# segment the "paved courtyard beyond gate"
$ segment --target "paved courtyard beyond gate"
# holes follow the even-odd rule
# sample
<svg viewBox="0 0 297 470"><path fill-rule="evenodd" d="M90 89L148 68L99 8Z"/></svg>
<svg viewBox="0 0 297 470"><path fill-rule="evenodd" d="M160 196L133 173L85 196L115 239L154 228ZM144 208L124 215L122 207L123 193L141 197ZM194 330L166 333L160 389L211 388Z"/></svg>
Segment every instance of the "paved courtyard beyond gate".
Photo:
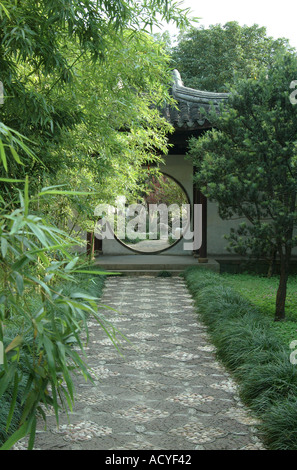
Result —
<svg viewBox="0 0 297 470"><path fill-rule="evenodd" d="M114 277L107 278L100 309L129 340L125 341L118 335L121 346L122 357L96 322L90 321L90 340L86 350L94 382L86 382L80 374L75 377L77 395L74 410L68 417L62 416L59 430L56 425L54 416L49 415L46 432L41 426L37 432L35 448L43 450L244 450L259 450L263 448L256 434L256 424L238 398L235 383L215 357L215 350L208 338L205 326L200 322L184 280L180 277ZM107 309L105 305L118 311Z"/></svg>

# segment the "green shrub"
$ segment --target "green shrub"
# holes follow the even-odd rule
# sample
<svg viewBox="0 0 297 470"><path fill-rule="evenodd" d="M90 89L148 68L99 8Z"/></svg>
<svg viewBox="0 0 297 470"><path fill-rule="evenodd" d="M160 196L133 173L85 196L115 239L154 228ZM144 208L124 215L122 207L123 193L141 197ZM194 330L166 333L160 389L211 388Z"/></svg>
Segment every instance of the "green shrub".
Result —
<svg viewBox="0 0 297 470"><path fill-rule="evenodd" d="M196 267L189 267L184 271L183 276L186 280L188 286L193 296L200 293L202 289L209 285L212 286L214 285L216 281L220 284L222 284L222 281L219 275L210 271L201 270Z"/></svg>
<svg viewBox="0 0 297 470"><path fill-rule="evenodd" d="M215 285L208 284L206 287L202 287L194 299L199 303L199 310L203 318L208 325L214 324L218 324L218 322L221 317L225 320L230 319L235 319L247 313L253 313L254 311L253 307L243 298L229 287L217 285L217 280Z"/></svg>
<svg viewBox="0 0 297 470"><path fill-rule="evenodd" d="M190 268L183 273L188 287L194 298L199 316L207 326L210 337L216 347L217 356L232 374L238 383L240 396L243 401L261 421L259 427L267 448L274 449L297 449L297 367L290 363L290 353L289 348L275 328L273 321L237 289L233 290L225 276L203 271L198 268ZM236 281L239 286L239 276Z"/></svg>
<svg viewBox="0 0 297 470"><path fill-rule="evenodd" d="M261 414L266 412L274 404L278 401L292 397L297 397L297 370L295 366L289 362L287 354L279 354L274 362L263 364L256 364L248 370L245 370L245 375L242 376L242 381L240 387L240 395L245 404L254 410Z"/></svg>
<svg viewBox="0 0 297 470"><path fill-rule="evenodd" d="M4 444L19 428L22 418L29 384L34 377L32 384L39 384L41 393L40 400L46 405L52 403L43 399L42 395L50 381L42 380L42 376L46 377L47 372L46 363L43 362L44 370L39 369L39 377L32 372L37 370L34 364L36 360L34 333L30 327L30 321L16 316L6 320L3 340L5 349L19 334L21 329L27 330L27 334L23 336L19 351L12 350L14 356L10 357L11 365L16 364L15 371L18 377L17 392L14 397L16 384L15 380L11 381L0 398L0 445ZM72 293L79 289L81 299L87 306L89 298L100 298L104 282L105 276L84 273L84 274L77 273L71 281L59 282L54 287L62 294L64 299L71 299ZM54 304L48 303L47 308L48 318L53 317L57 326L55 334L57 339L61 338L60 322L67 330L68 316L65 304ZM79 344L79 332L85 331L85 323L82 316L79 320L73 314L73 324L76 330L73 335L69 335L67 340L68 346ZM43 303L38 295L29 299L26 303L28 310L28 316L34 317L34 313L42 308ZM73 355L74 361L70 360L72 353L65 348L65 366L71 371L73 367L82 367L83 373L87 374L84 364L76 361ZM66 371L59 367L59 359L56 360L57 377L62 377L63 372L67 378L69 387L72 392L71 380ZM5 379L3 366L0 366L1 379ZM70 395L68 395L69 402L63 406L71 407ZM63 403L63 394L59 392L59 396ZM36 402L36 413L40 402ZM85 310L86 320L89 312ZM79 303L80 297L76 297L76 301ZM31 391L35 389L29 387Z"/></svg>
<svg viewBox="0 0 297 470"><path fill-rule="evenodd" d="M86 379L91 379L88 366L79 351L84 351L84 345L81 340L82 332L88 336L87 319L91 315L99 324L113 341L115 330L98 311L98 300L102 287L102 280L98 269L89 265L82 257L71 253L69 248L77 245L77 241L41 217L35 215L31 208L34 198L29 197L28 177L26 178L24 192L19 191L18 196L13 203L7 205L0 199L0 340L4 345L4 363L0 365L0 405L3 410L1 418L1 449L5 450L11 448L15 442L30 433L29 448L33 448L38 414L45 418L42 406L53 406L58 423L60 409L71 410L74 402L74 388L71 371L76 370L82 373ZM37 197L46 196L48 190L43 190ZM74 343L79 350L73 348Z"/></svg>
<svg viewBox="0 0 297 470"><path fill-rule="evenodd" d="M297 450L297 397L290 397L286 399L280 400L272 405L269 409L262 417L262 421L259 428L264 443L269 450Z"/></svg>
<svg viewBox="0 0 297 470"><path fill-rule="evenodd" d="M227 368L232 371L235 376L239 378L243 375L242 366L250 363L252 368L256 364L265 364L274 360L283 350L281 343L262 325L254 321L254 315L246 314L242 318L238 318L229 320L222 320L219 325L214 326L211 335L213 341L216 346L218 355Z"/></svg>

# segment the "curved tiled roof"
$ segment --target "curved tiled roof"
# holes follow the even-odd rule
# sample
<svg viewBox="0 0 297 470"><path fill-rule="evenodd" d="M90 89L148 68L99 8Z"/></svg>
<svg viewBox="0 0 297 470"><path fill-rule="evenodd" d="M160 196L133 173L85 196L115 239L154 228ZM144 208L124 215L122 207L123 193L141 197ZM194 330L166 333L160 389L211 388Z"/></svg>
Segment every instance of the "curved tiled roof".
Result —
<svg viewBox="0 0 297 470"><path fill-rule="evenodd" d="M173 74L172 96L177 102L177 107L178 109L168 106L163 110L163 115L176 129L185 130L193 130L212 127L202 114L200 110L201 107L208 111L212 104L216 107L229 97L228 93L219 93L203 91L185 87L181 79L180 73L174 69Z"/></svg>

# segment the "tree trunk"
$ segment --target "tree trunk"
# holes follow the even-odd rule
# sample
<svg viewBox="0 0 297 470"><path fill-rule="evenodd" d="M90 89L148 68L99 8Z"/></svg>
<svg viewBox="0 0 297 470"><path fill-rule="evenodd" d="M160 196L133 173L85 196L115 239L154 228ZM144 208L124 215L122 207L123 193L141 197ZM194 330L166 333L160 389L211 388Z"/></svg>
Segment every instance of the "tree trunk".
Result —
<svg viewBox="0 0 297 470"><path fill-rule="evenodd" d="M94 254L94 233L92 232L87 232L87 255L90 262L93 258Z"/></svg>
<svg viewBox="0 0 297 470"><path fill-rule="evenodd" d="M277 250L273 250L273 251L269 260L269 264L267 276L269 278L271 278L274 272L275 263L276 259Z"/></svg>
<svg viewBox="0 0 297 470"><path fill-rule="evenodd" d="M279 251L280 255L280 276L278 289L276 299L276 305L275 316L274 321L281 321L285 320L285 305L287 290L287 284L289 272L291 253L291 248L286 247L284 254L281 248Z"/></svg>

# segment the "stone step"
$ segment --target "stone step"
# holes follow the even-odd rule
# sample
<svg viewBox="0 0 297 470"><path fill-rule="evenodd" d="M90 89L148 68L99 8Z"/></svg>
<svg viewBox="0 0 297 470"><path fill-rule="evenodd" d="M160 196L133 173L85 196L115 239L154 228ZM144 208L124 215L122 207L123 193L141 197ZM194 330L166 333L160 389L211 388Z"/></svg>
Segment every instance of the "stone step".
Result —
<svg viewBox="0 0 297 470"><path fill-rule="evenodd" d="M209 259L207 263L199 263L197 258L186 256L162 256L138 255L126 256L128 255L118 256L102 256L97 257L95 262L97 266L101 267L104 271L121 273L127 275L147 275L145 274L156 275L164 270L174 275L178 275L190 266L195 266L201 269L211 270L217 272L220 270L219 263L213 259Z"/></svg>
<svg viewBox="0 0 297 470"><path fill-rule="evenodd" d="M113 273L110 275L119 276L146 276L150 276L155 277L164 271L172 276L178 276L184 271L182 270L143 270L123 269L119 269L117 273L113 270L109 272ZM106 269L105 272L107 271Z"/></svg>

